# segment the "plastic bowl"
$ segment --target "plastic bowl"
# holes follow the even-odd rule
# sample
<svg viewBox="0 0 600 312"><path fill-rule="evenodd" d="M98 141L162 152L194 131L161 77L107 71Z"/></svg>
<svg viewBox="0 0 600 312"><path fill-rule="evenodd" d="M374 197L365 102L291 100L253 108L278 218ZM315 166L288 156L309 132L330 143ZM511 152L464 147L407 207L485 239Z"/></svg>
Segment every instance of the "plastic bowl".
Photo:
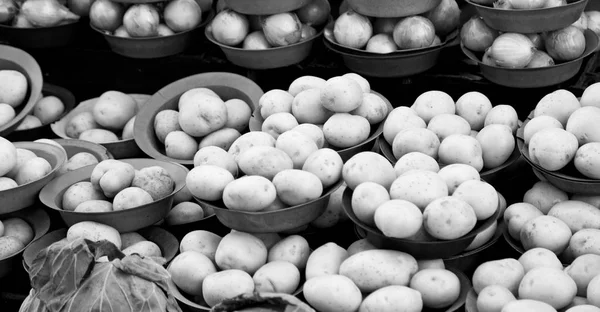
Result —
<svg viewBox="0 0 600 312"><path fill-rule="evenodd" d="M406 239L400 239L387 237L378 229L368 225L359 220L353 211L351 205L352 195L353 191L348 187L343 193L342 202L342 207L345 212L352 221L366 232L366 239L376 247L382 249L388 249L397 250L409 253L418 259L446 259L460 254L468 247L478 234L489 227L492 223L497 221L501 212L498 208L494 215L485 220L479 221L472 231L460 238L453 240L418 241Z"/></svg>
<svg viewBox="0 0 600 312"><path fill-rule="evenodd" d="M43 77L39 65L31 55L22 50L12 47L4 45L0 45L0 70L15 70L20 72L27 78L28 88L26 99L16 110L16 115L13 120L0 127L0 136L5 137L16 129L21 122L34 108L41 94L43 83Z"/></svg>
<svg viewBox="0 0 600 312"><path fill-rule="evenodd" d="M254 110L258 105L259 99L263 96L263 91L258 85L248 78L233 73L217 72L193 75L176 81L166 86L154 94L143 108L138 112L134 126L134 137L137 144L146 155L155 159L174 162L189 166L193 166L193 160L189 160L177 159L166 156L164 145L156 138L154 127L154 120L156 115L162 110L171 109L177 110L180 96L190 89L203 87L211 89L220 96L223 100L227 100L236 98L244 101Z"/></svg>
<svg viewBox="0 0 600 312"><path fill-rule="evenodd" d="M53 180L41 190L39 197L41 202L49 208L57 211L64 222L69 227L76 223L83 221L92 221L105 224L117 229L120 233L135 231L155 224L164 218L169 212L172 206L173 196L185 186L185 179L189 170L181 165L152 159L124 159L123 162L130 164L137 170L147 167L154 166L160 166L167 170L175 183L175 190L168 196L148 204L126 210L106 212L84 213L63 210L59 207L62 205L62 196L69 187L75 183L89 180L95 165L87 166L64 174Z"/></svg>
<svg viewBox="0 0 600 312"><path fill-rule="evenodd" d="M115 36L99 29L90 24L90 27L97 32L102 34L113 52L126 57L142 59L148 59L165 57L181 53L187 48L194 39L196 33L210 21L214 15L214 10L203 14L202 23L195 28L190 30L181 32L168 36L162 36L143 38L126 38ZM134 3L136 2L123 1L121 2Z"/></svg>
<svg viewBox="0 0 600 312"><path fill-rule="evenodd" d="M226 6L236 12L249 15L269 15L288 12L298 9L311 2L310 0L254 0L250 1L246 0L225 0Z"/></svg>
<svg viewBox="0 0 600 312"><path fill-rule="evenodd" d="M100 144L107 149L115 159L131 158L141 156L142 152L136 143L134 139L128 139L105 143ZM66 129L70 120L79 113L86 112L91 112L98 98L94 98L80 103L64 117L51 124L52 131L59 137L65 139L74 139L67 136L66 133ZM135 99L138 105L138 112L150 98L150 95L136 94L128 94Z"/></svg>
<svg viewBox="0 0 600 312"><path fill-rule="evenodd" d="M583 63L585 57L589 56L597 49L599 42L598 36L592 31L588 29L584 33L586 40L586 47L582 56L574 60L547 67L539 68L529 68L517 69L505 68L487 65L481 62L481 53L477 54L467 49L461 42L461 49L466 56L478 64L482 75L490 81L499 85L515 88L536 88L552 86L564 82L577 75Z"/></svg>
<svg viewBox="0 0 600 312"><path fill-rule="evenodd" d="M72 42L77 32L79 21L75 21L70 23L51 27L33 28L18 28L0 24L0 37L12 45L23 48L45 49L46 48L56 48L65 46Z"/></svg>
<svg viewBox="0 0 600 312"><path fill-rule="evenodd" d="M42 90L42 94L45 96L56 96L62 101L65 107L64 113L59 118L59 119L63 117L74 108L76 104L74 95L69 90L52 84L44 83ZM48 138L48 133L52 133L51 130L50 123L39 127L23 130L16 130L10 134L7 138L12 141L34 141L43 138Z"/></svg>
<svg viewBox="0 0 600 312"><path fill-rule="evenodd" d="M2 215L0 219L5 219L15 217L23 219L33 228L34 234L33 240L22 249L6 258L0 259L0 278L5 276L14 271L21 259L18 256L48 232L50 225L50 220L48 215L44 210L34 206L32 206L25 209L5 215Z"/></svg>
<svg viewBox="0 0 600 312"><path fill-rule="evenodd" d="M35 204L38 194L43 187L56 176L57 171L67 161L67 155L63 150L56 146L44 143L30 142L13 142L15 147L29 150L33 152L39 157L43 158L49 162L53 169L46 175L40 179L11 189L0 191L0 215L17 211Z"/></svg>
<svg viewBox="0 0 600 312"><path fill-rule="evenodd" d="M245 232L256 233L272 233L281 232L297 228L310 223L321 215L325 211L330 195L338 189L343 183L342 179L335 184L323 190L323 194L318 198L307 203L269 212L249 212L227 209L222 201L209 202L195 198L201 205L205 205L213 209L218 220L225 226L231 229Z"/></svg>
<svg viewBox="0 0 600 312"><path fill-rule="evenodd" d="M574 23L579 19L589 0L570 0L568 4L563 6L550 8L523 10L511 10L499 9L475 3L470 0L465 1L476 8L477 12L484 20L487 25L492 28L502 32L533 33L538 33L556 30L564 28Z"/></svg>
<svg viewBox="0 0 600 312"><path fill-rule="evenodd" d="M369 0L347 0L350 7L355 11L366 16L391 18L396 17L402 17L421 14L432 10L440 4L441 0L379 0L375 1Z"/></svg>
<svg viewBox="0 0 600 312"><path fill-rule="evenodd" d="M96 157L99 162L105 160L109 159L113 159L112 155L111 155L106 148L98 144L86 141L75 139L53 139L64 148L67 153L67 157L70 158L74 155L78 153L85 152L89 153Z"/></svg>

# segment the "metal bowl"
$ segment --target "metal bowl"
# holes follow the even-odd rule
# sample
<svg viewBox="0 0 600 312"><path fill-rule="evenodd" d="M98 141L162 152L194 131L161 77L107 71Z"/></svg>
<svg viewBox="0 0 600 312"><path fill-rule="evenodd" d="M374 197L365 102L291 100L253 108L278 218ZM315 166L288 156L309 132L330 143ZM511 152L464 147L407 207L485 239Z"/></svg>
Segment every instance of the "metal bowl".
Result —
<svg viewBox="0 0 600 312"><path fill-rule="evenodd" d="M181 165L152 159L123 159L122 161L131 165L138 170L146 167L155 166L159 166L166 169L175 183L175 190L168 196L148 204L133 208L119 211L84 213L64 210L60 208L62 205L62 196L69 187L75 183L89 180L95 165L87 166L67 173L54 179L43 188L40 193L39 198L42 203L51 209L57 211L62 219L69 227L76 223L83 221L92 221L108 225L116 229L121 233L135 231L153 225L163 219L169 212L172 206L173 196L185 186L185 179L189 170Z"/></svg>
<svg viewBox="0 0 600 312"><path fill-rule="evenodd" d="M476 11L484 20L487 25L492 28L502 32L533 33L538 33L556 30L564 28L574 23L579 19L589 0L570 0L567 5L556 7L539 9L519 10L511 10L499 9L484 5L478 4L470 0L465 1L475 7Z"/></svg>
<svg viewBox="0 0 600 312"><path fill-rule="evenodd" d="M50 220L48 215L44 210L34 206L32 206L25 209L5 215L2 215L1 219L5 219L15 217L20 218L27 222L32 227L34 232L34 239L22 249L3 259L0 259L0 278L4 277L15 270L21 260L19 256L22 253L39 239L46 234L50 227Z"/></svg>
<svg viewBox="0 0 600 312"><path fill-rule="evenodd" d="M347 0L350 7L355 11L366 16L390 18L397 17L402 17L421 14L432 10L440 4L441 0L379 0L375 1L369 0Z"/></svg>
<svg viewBox="0 0 600 312"><path fill-rule="evenodd" d="M218 220L228 228L240 231L254 233L274 233L281 232L297 228L310 223L321 215L325 211L330 195L338 189L343 183L342 179L335 184L323 190L322 194L319 198L306 203L274 211L264 212L250 212L226 209L222 201L209 202L195 198L201 205L205 205L213 209Z"/></svg>
<svg viewBox="0 0 600 312"><path fill-rule="evenodd" d="M92 154L99 162L105 160L110 159L114 159L108 150L101 145L94 143L86 141L75 139L53 139L64 148L67 153L67 157L70 158L74 155L78 153L85 152Z"/></svg>
<svg viewBox="0 0 600 312"><path fill-rule="evenodd" d="M31 55L22 50L12 47L4 45L0 45L0 70L15 70L20 72L27 78L28 88L26 99L20 106L16 108L16 115L13 120L0 127L0 136L6 136L15 130L22 121L34 108L41 94L43 83L43 77L39 65Z"/></svg>
<svg viewBox="0 0 600 312"><path fill-rule="evenodd" d="M64 105L64 112L60 115L58 119L63 117L74 108L76 103L74 95L67 89L54 85L45 82L42 89L43 96L54 96L60 99ZM48 133L52 133L50 123L39 127L23 130L16 130L6 137L12 141L34 141L43 138L48 138Z"/></svg>
<svg viewBox="0 0 600 312"><path fill-rule="evenodd" d="M62 149L56 146L44 143L30 142L14 142L15 147L29 150L35 153L39 157L43 158L49 162L53 169L47 175L36 181L21 185L11 189L0 191L0 215L17 211L36 204L38 194L43 187L55 177L58 170L67 161L67 155Z"/></svg>
<svg viewBox="0 0 600 312"><path fill-rule="evenodd" d="M189 166L193 166L193 160L184 160L167 157L165 153L165 147L156 137L154 129L154 120L156 115L162 110L171 109L177 110L178 106L178 101L181 95L190 89L203 87L211 89L220 96L223 100L227 100L236 98L245 101L253 110L258 106L259 100L263 94L262 89L253 81L245 77L233 73L217 72L212 72L190 76L174 82L164 87L153 95L148 102L138 113L134 125L134 137L137 144L145 154L152 158L167 161L178 163Z"/></svg>
<svg viewBox="0 0 600 312"><path fill-rule="evenodd" d="M533 68L513 69L487 65L481 62L481 53L477 54L469 50L461 42L461 49L466 56L478 64L482 75L490 81L499 85L515 88L536 88L552 86L568 80L576 75L579 71L583 63L585 57L589 56L598 48L599 42L598 36L592 31L588 29L584 32L586 40L586 47L583 55L574 60L547 67L537 68Z"/></svg>
<svg viewBox="0 0 600 312"><path fill-rule="evenodd" d="M249 15L269 15L293 11L302 7L311 2L308 0L254 0L250 1L246 0L225 0L226 6L236 12Z"/></svg>
<svg viewBox="0 0 600 312"><path fill-rule="evenodd" d="M12 45L23 48L30 48L39 49L63 47L72 42L77 32L79 21L75 21L66 24L49 27L31 28L19 28L0 24L0 37Z"/></svg>
<svg viewBox="0 0 600 312"><path fill-rule="evenodd" d="M115 36L97 28L90 24L90 27L97 32L102 34L113 52L126 57L142 59L149 59L165 57L181 53L190 45L198 31L206 25L211 20L214 15L214 10L203 14L202 23L195 28L190 30L177 33L168 36L146 37L142 38L132 37L126 38ZM122 1L120 2L135 3L139 3L135 0L129 1ZM145 3L149 1L142 1Z"/></svg>
<svg viewBox="0 0 600 312"><path fill-rule="evenodd" d="M64 139L77 139L68 137L66 133L66 129L70 120L79 113L87 112L91 112L98 98L93 98L80 103L64 117L51 124L51 128L55 135ZM112 142L99 144L106 148L111 154L116 159L131 158L141 156L143 153L137 145L134 139L128 139ZM138 107L139 112L145 104L150 98L150 95L138 94L128 94L136 100Z"/></svg>
<svg viewBox="0 0 600 312"><path fill-rule="evenodd" d="M366 232L366 239L377 248L397 250L409 253L418 259L446 259L460 254L468 247L478 234L489 227L492 223L497 221L500 215L500 209L497 209L494 215L483 221L478 221L475 227L472 231L460 238L446 241L444 240L420 241L405 239L391 238L386 236L378 229L366 224L358 219L351 206L352 195L353 191L348 188L344 192L342 199L342 207L345 212L352 221Z"/></svg>

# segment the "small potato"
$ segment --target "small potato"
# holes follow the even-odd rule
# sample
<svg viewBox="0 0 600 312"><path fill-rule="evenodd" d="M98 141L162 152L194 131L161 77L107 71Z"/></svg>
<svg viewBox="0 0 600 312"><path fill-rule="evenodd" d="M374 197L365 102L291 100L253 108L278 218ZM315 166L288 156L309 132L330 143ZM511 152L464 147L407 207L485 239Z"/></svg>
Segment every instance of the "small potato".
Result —
<svg viewBox="0 0 600 312"><path fill-rule="evenodd" d="M392 151L396 160L411 152L419 152L437 159L440 141L437 135L429 129L423 128L409 128L399 132L393 140L392 147Z"/></svg>
<svg viewBox="0 0 600 312"><path fill-rule="evenodd" d="M78 139L95 143L100 144L113 142L120 141L116 134L108 130L102 129L90 129L84 131L79 135Z"/></svg>
<svg viewBox="0 0 600 312"><path fill-rule="evenodd" d="M457 300L460 294L461 287L459 278L451 271L443 269L425 269L417 272L411 279L410 284L410 288L417 290L421 293L424 306L430 308L441 308L448 307Z"/></svg>
<svg viewBox="0 0 600 312"><path fill-rule="evenodd" d="M19 125L16 129L16 131L28 130L29 129L37 128L42 126L42 122L36 117L32 115L27 115Z"/></svg>
<svg viewBox="0 0 600 312"><path fill-rule="evenodd" d="M223 198L226 187L235 180L232 174L227 170L217 166L211 165L202 165L192 169L188 174L186 178L186 183L192 195L203 200L211 201L215 201Z"/></svg>
<svg viewBox="0 0 600 312"><path fill-rule="evenodd" d="M451 164L460 163L470 165L474 167L479 173L483 168L484 164L483 159L483 151L481 145L477 139L470 136L470 135L455 134L447 137L440 143L438 153L440 163Z"/></svg>
<svg viewBox="0 0 600 312"><path fill-rule="evenodd" d="M325 189L339 181L342 175L343 161L340 155L334 150L327 148L322 148L310 154L306 159L302 167L302 170L315 174L321 181Z"/></svg>
<svg viewBox="0 0 600 312"><path fill-rule="evenodd" d="M191 202L182 202L177 204L176 204L165 218L165 224L169 226L184 224L195 222L201 220L205 217L204 212L201 206L195 203Z"/></svg>
<svg viewBox="0 0 600 312"><path fill-rule="evenodd" d="M280 172L287 169L293 169L294 165L292 158L283 150L269 146L254 146L247 149L242 153L240 155L238 159L238 164L241 171L248 175L255 175L262 176L270 180L272 180L275 175Z"/></svg>
<svg viewBox="0 0 600 312"><path fill-rule="evenodd" d="M122 130L127 122L133 117L134 117L137 111L137 104L134 98L128 95L118 91L107 91L100 96L94 105L92 113L97 123L106 128L113 130Z"/></svg>
<svg viewBox="0 0 600 312"><path fill-rule="evenodd" d="M221 148L225 150L228 150L235 140L241 136L240 132L238 130L231 128L222 128L211 133L202 138L199 143L198 148L200 149L207 146L216 146Z"/></svg>
<svg viewBox="0 0 600 312"><path fill-rule="evenodd" d="M596 229L584 229L575 233L574 233L569 242L569 249L571 249L574 257L578 257L587 254L593 254L600 255L600 230Z"/></svg>
<svg viewBox="0 0 600 312"><path fill-rule="evenodd" d="M383 133L384 138L389 144L393 144L393 141L397 134L403 130L411 128L426 128L427 125L423 119L417 115L416 111L409 107L401 106L392 110L388 115L384 122Z"/></svg>
<svg viewBox="0 0 600 312"><path fill-rule="evenodd" d="M573 233L575 233L583 229L589 228L596 229L600 229L600 210L592 205L583 202L570 200L566 200L556 204L548 211L547 215L555 217L561 220L567 224Z"/></svg>
<svg viewBox="0 0 600 312"><path fill-rule="evenodd" d="M448 187L449 194L452 195L458 187L460 185L466 181L473 180L480 181L480 175L478 171L473 167L469 165L463 164L451 164L441 168L438 173L446 183Z"/></svg>
<svg viewBox="0 0 600 312"><path fill-rule="evenodd" d="M283 112L292 113L292 103L294 99L294 95L291 94L286 91L278 89L272 89L263 94L259 100L259 104L260 112L261 116L265 119L271 115L277 113Z"/></svg>
<svg viewBox="0 0 600 312"><path fill-rule="evenodd" d="M314 174L306 171L294 169L286 169L276 174L272 181L272 182L276 189L278 198L286 204L291 206L303 204L319 198L323 192L323 187L318 177Z"/></svg>
<svg viewBox="0 0 600 312"><path fill-rule="evenodd" d="M157 113L154 120L154 130L157 137L160 142L164 144L167 135L174 131L182 131L182 130L179 124L179 112L175 110L166 109L168 110L163 110Z"/></svg>
<svg viewBox="0 0 600 312"><path fill-rule="evenodd" d="M483 94L479 92L467 92L456 101L456 114L469 122L471 129L478 131L482 129L484 124L485 118L489 111L492 109L492 105L489 99Z"/></svg>
<svg viewBox="0 0 600 312"><path fill-rule="evenodd" d="M288 91L292 96L295 96L301 92L308 89L320 89L325 85L326 81L325 79L314 76L306 75L295 79L290 85Z"/></svg>
<svg viewBox="0 0 600 312"><path fill-rule="evenodd" d="M227 152L233 156L235 161L237 162L239 155L244 151L249 148L253 146L268 146L275 147L275 140L272 136L267 133L260 131L252 131L241 135L231 146Z"/></svg>
<svg viewBox="0 0 600 312"><path fill-rule="evenodd" d="M153 202L153 198L149 193L142 189L138 187L127 187L116 194L113 200L113 210L117 211L122 210L134 208L148 204Z"/></svg>
<svg viewBox="0 0 600 312"><path fill-rule="evenodd" d="M553 206L560 202L565 201L569 199L567 193L559 189L553 185L547 182L539 181L534 184L530 189L526 191L523 198L523 202L531 204L538 208L543 214L547 214Z"/></svg>
<svg viewBox="0 0 600 312"><path fill-rule="evenodd" d="M238 132L242 132L247 129L252 112L251 108L247 103L242 100L238 99L231 99L224 102L227 109L227 121L225 125L226 128L232 128L238 131Z"/></svg>
<svg viewBox="0 0 600 312"><path fill-rule="evenodd" d="M174 283L184 292L189 295L199 296L203 294L203 282L207 277L217 273L215 266L209 258L199 252L193 251L185 251L176 256L169 265L167 270L169 272Z"/></svg>
<svg viewBox="0 0 600 312"><path fill-rule="evenodd" d="M9 172L4 175L7 177L13 179L15 178L19 170L23 165L24 164L31 159L35 158L38 156L33 152L31 151L26 149L16 148L16 163Z"/></svg>
<svg viewBox="0 0 600 312"><path fill-rule="evenodd" d="M491 285L486 287L481 291L477 297L476 303L478 311L483 312L501 312L503 307L509 302L517 300L513 294L505 287L498 285Z"/></svg>
<svg viewBox="0 0 600 312"><path fill-rule="evenodd" d="M361 252L369 250L378 249L373 245L366 239L360 239L354 242L347 248L348 256L351 256L360 252Z"/></svg>
<svg viewBox="0 0 600 312"><path fill-rule="evenodd" d="M213 165L218 166L227 170L235 177L238 173L238 166L236 162L231 154L227 153L227 150L221 148L216 146L207 146L199 149L194 156L194 167L197 167L201 165Z"/></svg>
<svg viewBox="0 0 600 312"><path fill-rule="evenodd" d="M454 197L448 196L434 200L427 206L423 212L423 225L426 231L433 236L439 239L446 240L450 240L459 238L467 234L474 228L477 221L476 215L472 207L465 201Z"/></svg>
<svg viewBox="0 0 600 312"><path fill-rule="evenodd" d="M370 125L367 119L361 116L348 114L349 113L337 113L330 117L325 123L323 127L323 130L326 141L331 145L341 148L346 148L351 147L363 142L368 139L371 129Z"/></svg>
<svg viewBox="0 0 600 312"><path fill-rule="evenodd" d="M129 248L128 247L140 242L146 241L146 239L138 233L136 232L128 232L126 233L122 233L120 234L122 245L121 249L124 249Z"/></svg>
<svg viewBox="0 0 600 312"><path fill-rule="evenodd" d="M397 200L390 200L382 204L375 210L374 216L374 221L377 227L385 236L395 238L407 238L416 234L420 229L423 224L423 215L419 207L409 201L395 199Z"/></svg>
<svg viewBox="0 0 600 312"><path fill-rule="evenodd" d="M4 230L3 236L8 236L17 238L20 241L25 245L28 245L33 239L35 234L33 228L24 220L20 218L10 218L2 220Z"/></svg>
<svg viewBox="0 0 600 312"><path fill-rule="evenodd" d="M410 152L406 154L399 158L394 166L394 170L397 178L408 171L415 169L426 170L434 172L438 172L440 169L439 165L435 159L430 156L420 152Z"/></svg>
<svg viewBox="0 0 600 312"><path fill-rule="evenodd" d="M519 285L518 293L520 299L529 299L542 301L547 303L556 309L563 308L572 302L577 292L577 285L570 276L561 269L542 267L540 268L535 268L526 273Z"/></svg>
<svg viewBox="0 0 600 312"><path fill-rule="evenodd" d="M319 126L312 124L306 123L302 123L292 129L292 130L301 132L311 138L316 144L319 149L323 148L325 144L325 139L324 134L322 130Z"/></svg>
<svg viewBox="0 0 600 312"><path fill-rule="evenodd" d="M557 218L550 216L538 216L524 224L520 234L520 239L523 245L526 250L536 247L546 248L559 255L569 244L571 237L571 231L566 223Z"/></svg>
<svg viewBox="0 0 600 312"><path fill-rule="evenodd" d="M183 131L194 137L202 137L225 126L228 117L227 108L224 102L218 97L208 95L202 92L198 92L196 88L189 90L182 94L179 100L179 116L178 114L179 123Z"/></svg>
<svg viewBox="0 0 600 312"><path fill-rule="evenodd" d="M290 235L276 243L269 249L268 256L268 262L277 261L286 261L291 263L301 270L302 270L306 267L309 256L311 253L310 247L307 240L303 237L299 235Z"/></svg>
<svg viewBox="0 0 600 312"><path fill-rule="evenodd" d="M104 212L108 212L113 211L112 203L108 201L104 200L89 200L80 204L75 208L74 212L89 213Z"/></svg>
<svg viewBox="0 0 600 312"><path fill-rule="evenodd" d="M342 204L342 200L343 194L346 188L346 184L342 184L341 186L330 195L325 211L315 220L311 221L310 225L316 228L321 229L330 228L336 225L340 222L348 219L343 209Z"/></svg>
<svg viewBox="0 0 600 312"><path fill-rule="evenodd" d="M392 285L381 288L368 295L361 304L358 312L394 312L398 311L409 312L420 312L423 308L423 301L421 293L418 291L405 286Z"/></svg>
<svg viewBox="0 0 600 312"><path fill-rule="evenodd" d="M74 211L78 205L84 202L91 200L105 200L107 199L100 189L94 188L91 182L78 182L70 186L65 192L62 197L62 203L61 205L63 210Z"/></svg>
<svg viewBox="0 0 600 312"><path fill-rule="evenodd" d="M162 257L162 252L160 248L156 243L149 241L142 241L123 249L123 253L126 255L137 254L143 257Z"/></svg>
<svg viewBox="0 0 600 312"><path fill-rule="evenodd" d="M493 124L502 124L508 126L511 130L512 133L515 133L518 127L518 115L516 111L512 106L508 105L496 105L488 112L484 121L484 127Z"/></svg>
<svg viewBox="0 0 600 312"><path fill-rule="evenodd" d="M363 182L356 187L352 195L352 209L358 219L366 224L374 226L375 224L374 216L378 207L390 200L390 196L386 188L374 182Z"/></svg>
<svg viewBox="0 0 600 312"><path fill-rule="evenodd" d="M58 170L58 174L61 175L68 172L73 171L86 166L98 164L98 159L92 154L85 152L81 152L74 155Z"/></svg>
<svg viewBox="0 0 600 312"><path fill-rule="evenodd" d="M304 296L307 302L318 311L327 311L331 312L338 311L356 311L360 306L362 299L362 295L360 291L350 278L340 275L326 275L313 278L305 282L303 289Z"/></svg>
<svg viewBox="0 0 600 312"><path fill-rule="evenodd" d="M328 79L321 89L321 104L328 110L338 113L347 113L357 108L361 105L363 97L362 96L363 92L360 84L354 80L347 77L339 76Z"/></svg>
<svg viewBox="0 0 600 312"><path fill-rule="evenodd" d="M490 184L486 182L478 180L468 180L459 185L454 192L452 196L463 200L469 204L473 209L479 221L484 220L492 216L497 211L499 204L499 198L496 189Z"/></svg>
<svg viewBox="0 0 600 312"><path fill-rule="evenodd" d="M585 297L587 294L587 290L588 286L591 281L595 276L600 275L600 255L592 254L585 254L578 257L566 268L565 267L565 272L574 280L577 286L577 295Z"/></svg>
<svg viewBox="0 0 600 312"><path fill-rule="evenodd" d="M265 264L254 273L253 278L256 292L281 293L291 294L298 288L300 281L300 272L296 266L289 262L285 261L273 261Z"/></svg>
<svg viewBox="0 0 600 312"><path fill-rule="evenodd" d="M533 205L528 203L516 203L507 207L504 213L504 220L508 225L508 230L511 237L516 240L520 241L520 233L522 228L528 221L540 216L544 215L540 210Z"/></svg>
<svg viewBox="0 0 600 312"><path fill-rule="evenodd" d="M523 266L516 259L510 258L502 259L485 262L477 267L472 278L473 285L475 292L479 294L486 287L492 285L497 285L502 286L510 290L513 295L517 295L519 285L525 273Z"/></svg>
<svg viewBox="0 0 600 312"><path fill-rule="evenodd" d="M36 157L29 160L24 163L20 168L15 178L18 185L22 185L39 180L40 179L48 174L52 171L52 167L49 162L45 159L40 157Z"/></svg>
<svg viewBox="0 0 600 312"><path fill-rule="evenodd" d="M221 270L238 269L246 272L249 274L253 274L262 266L267 262L268 251L264 243L258 238L248 233L240 232L231 232L222 238L215 252L215 262Z"/></svg>
<svg viewBox="0 0 600 312"><path fill-rule="evenodd" d="M25 248L26 245L17 238L13 236L2 236L0 239L0 259L4 260L20 251Z"/></svg>
<svg viewBox="0 0 600 312"><path fill-rule="evenodd" d="M390 199L400 199L409 201L413 203L422 210L423 210L432 202L437 199L448 196L448 189L445 181L436 173L424 170L413 170L397 178L390 187Z"/></svg>
<svg viewBox="0 0 600 312"><path fill-rule="evenodd" d="M388 190L396 178L395 173L391 164L386 158L379 154L372 152L360 152L346 161L342 169L342 176L348 187L353 190L360 184L364 182L374 182L381 185Z"/></svg>
<svg viewBox="0 0 600 312"><path fill-rule="evenodd" d="M95 166L91 174L90 180L94 188L101 190L106 197L113 198L122 190L130 186L135 176L135 168L130 164L116 160L110 159L101 162Z"/></svg>
<svg viewBox="0 0 600 312"><path fill-rule="evenodd" d="M519 257L518 260L523 267L526 273L531 270L535 268L542 267L546 267L560 269L564 268L562 264L556 255L556 254L549 250L544 248L533 248L528 250Z"/></svg>
<svg viewBox="0 0 600 312"><path fill-rule="evenodd" d="M362 102L360 106L354 110L349 113L351 114L361 116L367 119L371 125L377 124L383 121L387 116L389 112L387 104L381 97L375 94L371 93L363 93L363 97Z"/></svg>
<svg viewBox="0 0 600 312"><path fill-rule="evenodd" d="M451 96L444 92L440 91L433 90L422 93L420 96L419 95L411 107L418 115L420 117L427 123L435 116L441 114L455 114L456 106L455 108L455 103Z"/></svg>
<svg viewBox="0 0 600 312"><path fill-rule="evenodd" d="M308 89L301 92L294 97L291 108L291 112L297 119L298 123L323 124L333 115L333 112L325 108L321 103L321 95L322 93L320 89Z"/></svg>
<svg viewBox="0 0 600 312"><path fill-rule="evenodd" d="M338 274L340 269L342 262L348 258L348 254L346 250L333 242L329 242L317 248L309 255L306 263L305 278L307 280L321 276Z"/></svg>
<svg viewBox="0 0 600 312"><path fill-rule="evenodd" d="M460 134L469 135L471 130L470 125L467 120L466 120L460 116L452 114L440 114L435 116L430 120L426 129L430 130L438 136L440 142L444 140L448 136L454 134Z"/></svg>
<svg viewBox="0 0 600 312"><path fill-rule="evenodd" d="M198 144L195 139L188 134L182 131L171 131L165 138L165 152L168 157L179 159L190 160L194 158L194 156L198 149Z"/></svg>
<svg viewBox="0 0 600 312"><path fill-rule="evenodd" d="M513 152L516 144L513 134L508 126L504 125L493 124L485 127L477 134L476 138L479 142L482 148L484 165L485 168L495 168L500 166L506 162L509 159Z"/></svg>
<svg viewBox="0 0 600 312"><path fill-rule="evenodd" d="M8 190L9 189L18 187L18 184L12 179L5 177L0 177L0 191Z"/></svg>
<svg viewBox="0 0 600 312"><path fill-rule="evenodd" d="M68 241L74 241L75 239L82 238L87 239L93 241L97 241L106 240L112 243L119 249L121 249L122 245L121 237L118 231L112 227L104 224L91 221L83 221L78 223L74 224L68 229L66 237Z"/></svg>
<svg viewBox="0 0 600 312"><path fill-rule="evenodd" d="M100 126L95 120L93 116L92 112L81 112L71 118L68 122L66 126L65 132L68 137L73 138L79 138L82 133L88 130L95 129L99 128Z"/></svg>
<svg viewBox="0 0 600 312"><path fill-rule="evenodd" d="M208 231L202 230L197 230L187 233L181 240L179 249L181 253L188 251L195 251L200 253L208 257L211 261L215 262L215 254L220 242L222 238L218 235Z"/></svg>
<svg viewBox="0 0 600 312"><path fill-rule="evenodd" d="M223 202L228 209L247 211L259 211L264 209L273 203L277 196L276 186L269 180L261 176L244 176L227 184L223 192Z"/></svg>
<svg viewBox="0 0 600 312"><path fill-rule="evenodd" d="M122 140L133 139L134 137L134 132L135 116L131 118L125 125L122 132L121 137Z"/></svg>
<svg viewBox="0 0 600 312"><path fill-rule="evenodd" d="M159 200L171 194L175 187L175 183L167 170L160 166L153 166L149 167L146 167L136 171L135 176L130 186L141 188L150 194L153 200Z"/></svg>
<svg viewBox="0 0 600 312"><path fill-rule="evenodd" d="M278 136L275 147L285 152L290 157L293 162L293 167L300 170L303 166L306 160L310 155L319 150L316 144L309 136L297 131L287 131Z"/></svg>

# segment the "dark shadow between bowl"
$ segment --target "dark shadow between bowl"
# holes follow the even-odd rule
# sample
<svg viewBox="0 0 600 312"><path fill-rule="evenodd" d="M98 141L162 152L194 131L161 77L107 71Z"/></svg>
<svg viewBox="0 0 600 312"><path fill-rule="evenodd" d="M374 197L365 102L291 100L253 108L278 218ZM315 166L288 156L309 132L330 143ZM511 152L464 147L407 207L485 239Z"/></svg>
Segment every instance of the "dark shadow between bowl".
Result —
<svg viewBox="0 0 600 312"><path fill-rule="evenodd" d="M43 49L52 48L64 47L72 42L77 32L79 21L75 21L69 23L50 27L30 28L19 28L0 24L0 38L4 39L12 45L23 48Z"/></svg>

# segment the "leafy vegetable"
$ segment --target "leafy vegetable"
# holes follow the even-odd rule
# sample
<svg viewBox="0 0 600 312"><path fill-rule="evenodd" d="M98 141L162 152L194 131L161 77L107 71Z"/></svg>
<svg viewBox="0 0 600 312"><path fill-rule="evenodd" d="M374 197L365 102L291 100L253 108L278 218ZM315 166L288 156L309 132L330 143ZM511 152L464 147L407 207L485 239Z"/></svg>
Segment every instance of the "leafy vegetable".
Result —
<svg viewBox="0 0 600 312"><path fill-rule="evenodd" d="M292 295L275 293L260 293L256 292L251 294L243 294L233 298L224 300L212 308L211 312L315 312L315 310Z"/></svg>

